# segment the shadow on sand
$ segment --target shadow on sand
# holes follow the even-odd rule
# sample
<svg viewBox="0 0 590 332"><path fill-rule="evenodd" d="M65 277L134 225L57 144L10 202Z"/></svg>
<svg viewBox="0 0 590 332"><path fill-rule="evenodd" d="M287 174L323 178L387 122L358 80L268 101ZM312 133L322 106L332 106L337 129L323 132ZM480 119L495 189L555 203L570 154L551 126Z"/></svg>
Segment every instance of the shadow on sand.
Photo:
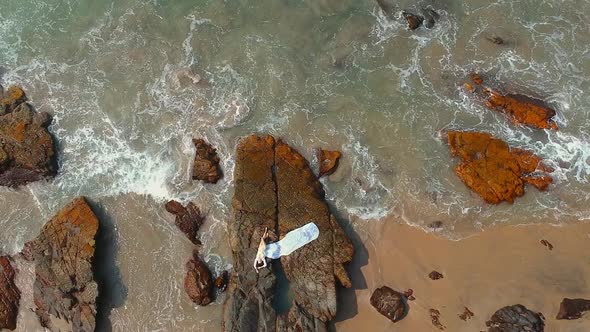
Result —
<svg viewBox="0 0 590 332"><path fill-rule="evenodd" d="M118 243L116 227L113 219L109 217L105 208L99 203L89 200L92 209L99 219L100 226L96 238L96 248L94 260L94 276L99 288L99 296L97 300L96 331L101 332L108 332L112 331L112 326L109 318L112 309L123 305L127 297L127 289L123 283L120 271L116 263L116 259L118 251L117 243Z"/></svg>
<svg viewBox="0 0 590 332"><path fill-rule="evenodd" d="M360 268L368 264L368 252L358 233L354 229L350 221L344 217L335 207L331 202L327 202L331 211L346 234L352 241L355 249L353 258L346 268L352 283L352 287L348 289L339 286L338 293L338 311L335 319L331 322L329 327L331 331L335 331L334 323L349 319L357 315L358 311L358 307L356 295L356 290L368 289L367 282Z"/></svg>

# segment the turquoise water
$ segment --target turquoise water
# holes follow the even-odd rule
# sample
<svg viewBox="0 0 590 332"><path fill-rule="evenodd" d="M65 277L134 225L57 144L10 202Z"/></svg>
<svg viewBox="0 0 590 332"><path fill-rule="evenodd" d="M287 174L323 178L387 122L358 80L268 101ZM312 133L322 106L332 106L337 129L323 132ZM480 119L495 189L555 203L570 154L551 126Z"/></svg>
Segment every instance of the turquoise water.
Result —
<svg viewBox="0 0 590 332"><path fill-rule="evenodd" d="M144 331L201 330L216 328L219 308L193 309L178 287L190 248L176 232L161 204L169 199L193 200L208 213L203 253L218 272L232 263L223 240L231 211L233 152L237 138L252 132L272 133L295 146L316 165L314 148L340 149L344 155L339 172L323 181L330 200L361 234L367 222L393 215L420 227L438 219L445 223L443 234L455 239L495 223L564 223L590 219L590 96L590 25L587 19L589 1L428 1L442 15L432 30L407 31L401 18L387 19L372 0L163 1L127 0L113 1L3 0L0 6L0 84L22 84L36 108L53 114L54 122L50 129L59 143L60 175L47 183L37 183L18 190L0 189L0 228L0 251L17 252L60 207L78 195L86 195L114 221L119 268L128 292L125 302L112 312L114 330ZM438 132L447 128L485 130L517 146L535 151L556 167L555 184L544 194L531 188L513 205L486 206L453 175L455 162ZM471 71L485 72L504 89L540 97L556 109L560 132L539 131L516 127L472 100L460 88ZM204 137L218 148L226 176L217 186L207 186L189 181L193 137ZM504 38L506 45L496 46L485 39L495 34ZM416 8L412 1L399 1L400 8Z"/></svg>

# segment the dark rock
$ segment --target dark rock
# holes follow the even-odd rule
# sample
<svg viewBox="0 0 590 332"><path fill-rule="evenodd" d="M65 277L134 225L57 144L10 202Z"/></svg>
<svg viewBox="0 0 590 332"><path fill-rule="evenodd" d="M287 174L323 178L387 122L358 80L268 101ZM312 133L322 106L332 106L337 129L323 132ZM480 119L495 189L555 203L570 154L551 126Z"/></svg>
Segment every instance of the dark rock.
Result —
<svg viewBox="0 0 590 332"><path fill-rule="evenodd" d="M559 311L555 319L561 320L565 319L570 320L581 318L584 313L590 310L590 300L582 299L574 299L564 298L561 303Z"/></svg>
<svg viewBox="0 0 590 332"><path fill-rule="evenodd" d="M520 94L503 94L488 87L484 87L477 89L473 88L475 92L478 92L479 96L485 100L484 104L491 110L500 112L507 116L515 125L526 125L534 128L543 129L548 129L559 130L553 118L556 114L556 111L548 106L543 101ZM478 74L472 74L471 78L475 84L479 86L483 84L483 80Z"/></svg>
<svg viewBox="0 0 590 332"><path fill-rule="evenodd" d="M26 244L24 256L29 259L33 259L35 263L34 303L37 307L36 311L42 325L53 331L63 329L63 324L67 324L67 330L76 332L91 331L95 330L96 299L98 295L98 288L93 275L92 264L95 252L95 238L99 225L98 220L85 199L81 197L76 199L65 207L44 226L39 236L34 240Z"/></svg>
<svg viewBox="0 0 590 332"><path fill-rule="evenodd" d="M204 262L200 258L197 250L193 251L193 256L186 264L187 272L184 281L184 287L187 294L192 301L198 305L205 306L212 302L212 295L213 283L210 271Z"/></svg>
<svg viewBox="0 0 590 332"><path fill-rule="evenodd" d="M462 314L459 314L459 318L464 321L466 321L470 319L474 316L474 314L469 308L465 307L464 306L464 310Z"/></svg>
<svg viewBox="0 0 590 332"><path fill-rule="evenodd" d="M424 18L418 15L404 11L403 10L402 14L407 23L408 27L409 28L407 29L414 30L418 28L423 24Z"/></svg>
<svg viewBox="0 0 590 332"><path fill-rule="evenodd" d="M319 174L320 177L330 175L334 173L337 169L342 154L338 151L332 151L328 150L318 149L317 155L320 167Z"/></svg>
<svg viewBox="0 0 590 332"><path fill-rule="evenodd" d="M371 305L381 314L385 316L393 322L397 322L405 317L409 309L404 300L404 295L398 292L397 292L386 286L382 286L374 291L370 299Z"/></svg>
<svg viewBox="0 0 590 332"><path fill-rule="evenodd" d="M489 37L486 37L486 41L487 40L497 45L502 45L504 44L504 40L501 37L497 36L493 36Z"/></svg>
<svg viewBox="0 0 590 332"><path fill-rule="evenodd" d="M518 304L517 305L507 306L500 309L494 313L490 320L485 323L488 327L488 332L543 332L545 323L541 314L533 312L522 305Z"/></svg>
<svg viewBox="0 0 590 332"><path fill-rule="evenodd" d="M197 236L199 230L204 222L205 218L201 213L200 209L193 203L189 202L185 208L182 204L176 201L172 200L166 203L165 208L168 212L175 215L175 224L187 237L193 244L199 245L201 244Z"/></svg>
<svg viewBox="0 0 590 332"><path fill-rule="evenodd" d="M430 223L429 222L428 227L433 230L437 230L443 227L443 222L441 221L434 221Z"/></svg>
<svg viewBox="0 0 590 332"><path fill-rule="evenodd" d="M17 318L19 309L20 299L20 292L14 282L15 272L8 256L0 256L0 330L5 329L12 330L16 329Z"/></svg>
<svg viewBox="0 0 590 332"><path fill-rule="evenodd" d="M14 86L9 88L0 100L0 186L16 187L48 177L56 175L53 140L46 127L51 123L51 118L46 112L36 113L26 102L26 96L23 90Z"/></svg>
<svg viewBox="0 0 590 332"><path fill-rule="evenodd" d="M251 136L241 139L236 149L235 188L233 201L234 219L228 227L235 266L233 275L230 279L224 312L224 331L326 331L326 321L333 319L336 312L336 280L349 287L350 281L342 265L351 260L353 251L352 244L329 211L324 199L323 187L311 170L306 160L297 152L281 141L276 142L272 136ZM257 274L252 266L260 240L266 228L278 231L279 237L313 220L321 231L318 239L280 259L294 299L294 303L286 316L278 316L272 304L277 292L276 287L277 280L271 265Z"/></svg>
<svg viewBox="0 0 590 332"><path fill-rule="evenodd" d="M217 154L216 149L202 139L193 139L193 143L196 147L196 151L193 168L193 180L200 180L205 182L215 184L223 175L219 163L220 163L220 159Z"/></svg>
<svg viewBox="0 0 590 332"><path fill-rule="evenodd" d="M469 188L477 193L488 203L497 204L503 201L512 203L515 197L523 196L525 183L531 184L541 191L545 191L552 182L552 178L544 172L553 171L543 165L540 158L528 151L510 147L504 142L486 133L453 131L447 131L448 141L452 155L461 157L461 163L454 170L459 177Z"/></svg>
<svg viewBox="0 0 590 332"><path fill-rule="evenodd" d="M229 281L229 275L228 271L223 271L222 274L215 279L214 284L216 288L223 292L226 290L228 281Z"/></svg>
<svg viewBox="0 0 590 332"><path fill-rule="evenodd" d="M548 241L544 239L540 240L540 243L545 246L550 250L554 249L553 248L553 245Z"/></svg>
<svg viewBox="0 0 590 332"><path fill-rule="evenodd" d="M431 319L431 323L437 328L440 330L444 330L446 328L440 321L440 311L436 309L430 308L429 311Z"/></svg>
<svg viewBox="0 0 590 332"><path fill-rule="evenodd" d="M438 280L443 278L444 276L440 272L436 271L433 271L429 273L429 278L433 280Z"/></svg>
<svg viewBox="0 0 590 332"><path fill-rule="evenodd" d="M422 10L422 14L424 18L424 19L423 23L426 28L430 29L434 27L435 23L436 20L440 18L440 16L437 12L432 9L428 8L423 8Z"/></svg>

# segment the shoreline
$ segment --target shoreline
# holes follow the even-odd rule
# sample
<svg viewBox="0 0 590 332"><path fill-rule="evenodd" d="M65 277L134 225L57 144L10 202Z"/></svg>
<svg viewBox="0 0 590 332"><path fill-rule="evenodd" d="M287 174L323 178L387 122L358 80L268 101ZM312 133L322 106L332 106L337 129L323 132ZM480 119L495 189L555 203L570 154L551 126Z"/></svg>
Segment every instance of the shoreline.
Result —
<svg viewBox="0 0 590 332"><path fill-rule="evenodd" d="M477 234L458 240L451 240L434 233L427 233L421 229L400 223L397 218L386 218L367 225L368 230L362 241L366 257L355 257L348 270L358 271L352 273L354 290L342 292L339 302L340 313L333 324L338 332L363 330L378 331L441 331L432 324L429 309L440 310L440 321L447 331L487 331L485 324L495 311L507 305L522 304L532 311L541 312L545 317L546 331L587 331L590 324L589 316L571 321L555 319L562 298L587 298L590 293L590 259L585 248L590 248L590 223L586 222L561 226L539 224L533 225L511 225L493 226ZM368 302L372 292L383 284L401 292L412 288L416 300L408 302L410 307L408 316L394 324L376 311ZM464 321L459 318L465 307L474 313L473 317ZM432 280L427 276L434 269L445 276L438 280ZM544 238L554 246L552 250L540 243ZM349 303L356 300L356 305Z"/></svg>

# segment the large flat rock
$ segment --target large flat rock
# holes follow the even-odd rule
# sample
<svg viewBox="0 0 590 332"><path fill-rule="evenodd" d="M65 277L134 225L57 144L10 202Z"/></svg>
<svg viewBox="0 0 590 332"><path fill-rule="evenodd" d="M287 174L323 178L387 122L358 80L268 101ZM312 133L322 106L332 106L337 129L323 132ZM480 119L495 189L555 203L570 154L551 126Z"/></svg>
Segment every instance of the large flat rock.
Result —
<svg viewBox="0 0 590 332"><path fill-rule="evenodd" d="M20 293L15 283L15 271L8 256L0 256L0 329L7 329L12 330L16 329L16 325L19 307Z"/></svg>
<svg viewBox="0 0 590 332"><path fill-rule="evenodd" d="M322 186L311 170L305 158L282 141L277 141L271 136L251 135L241 140L236 149L235 190L233 202L234 218L229 227L230 239L235 265L225 305L224 322L224 331L327 331L326 322L334 318L336 311L336 280L340 281L344 286L350 287L350 281L342 265L350 261L354 250L351 242L345 235L326 205ZM276 291L276 277L273 267L262 269L258 275L252 266L260 240L265 228L275 231L281 239L286 233L313 220L320 230L319 238L288 256L283 256L281 262L295 301L286 315L278 316L272 305Z"/></svg>

